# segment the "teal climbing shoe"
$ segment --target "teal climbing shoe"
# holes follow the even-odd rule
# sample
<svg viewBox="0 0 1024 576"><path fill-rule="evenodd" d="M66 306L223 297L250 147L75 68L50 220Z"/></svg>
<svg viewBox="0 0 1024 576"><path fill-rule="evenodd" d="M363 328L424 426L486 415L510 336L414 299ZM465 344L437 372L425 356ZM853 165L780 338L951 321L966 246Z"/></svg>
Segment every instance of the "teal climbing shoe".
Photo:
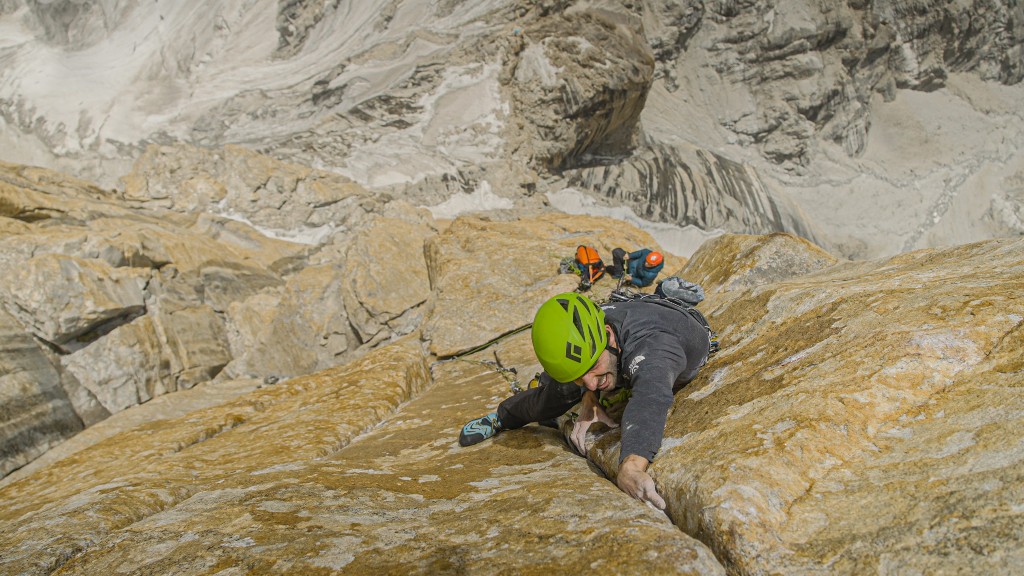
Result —
<svg viewBox="0 0 1024 576"><path fill-rule="evenodd" d="M463 428L460 435L459 440L460 445L464 447L476 444L496 435L501 429L501 424L495 412L487 415L470 421Z"/></svg>

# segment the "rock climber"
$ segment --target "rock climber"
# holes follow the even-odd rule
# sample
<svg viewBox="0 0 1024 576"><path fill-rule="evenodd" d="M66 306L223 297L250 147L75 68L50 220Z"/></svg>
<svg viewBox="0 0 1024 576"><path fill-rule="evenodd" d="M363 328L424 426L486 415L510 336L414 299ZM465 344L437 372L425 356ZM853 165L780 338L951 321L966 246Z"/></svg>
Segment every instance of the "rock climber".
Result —
<svg viewBox="0 0 1024 576"><path fill-rule="evenodd" d="M466 423L460 435L460 445L465 446L476 444L502 431L557 418L582 401L570 438L576 449L585 454L586 432L594 422L601 422L612 427L618 426L601 405L601 399L629 394L622 418L621 448L616 483L620 489L634 498L664 509L666 505L647 469L661 446L668 412L672 404L674 392L693 379L708 359L713 335L703 316L695 309L667 304L659 299L612 302L600 307L579 293L562 293L548 300L537 310L531 332L534 350L544 370L539 377L539 386L517 393L500 403L496 411Z"/></svg>
<svg viewBox="0 0 1024 576"><path fill-rule="evenodd" d="M612 250L613 265L607 269L613 278L619 278L625 273L636 287L644 287L650 285L656 278L664 266L663 255L659 252L644 248L627 254L622 248L616 248Z"/></svg>

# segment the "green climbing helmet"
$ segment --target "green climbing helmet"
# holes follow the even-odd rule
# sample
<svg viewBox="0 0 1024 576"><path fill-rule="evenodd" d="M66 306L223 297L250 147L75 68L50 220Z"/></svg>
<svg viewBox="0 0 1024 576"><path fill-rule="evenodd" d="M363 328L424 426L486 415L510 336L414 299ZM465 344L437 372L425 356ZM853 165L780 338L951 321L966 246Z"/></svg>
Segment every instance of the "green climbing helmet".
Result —
<svg viewBox="0 0 1024 576"><path fill-rule="evenodd" d="M572 382L582 376L595 365L608 343L604 312L589 299L577 293L561 293L545 302L537 311L531 333L534 350L545 371L555 380L565 383Z"/></svg>

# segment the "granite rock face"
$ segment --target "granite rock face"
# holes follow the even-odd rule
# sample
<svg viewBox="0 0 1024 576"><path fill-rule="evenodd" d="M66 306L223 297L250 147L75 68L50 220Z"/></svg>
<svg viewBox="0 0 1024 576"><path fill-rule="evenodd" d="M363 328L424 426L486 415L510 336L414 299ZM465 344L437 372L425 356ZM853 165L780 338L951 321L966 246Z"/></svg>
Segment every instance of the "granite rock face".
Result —
<svg viewBox="0 0 1024 576"><path fill-rule="evenodd" d="M334 229L356 227L368 211L387 201L377 200L362 187L343 177L297 164L279 161L238 146L227 146L221 149L200 148L186 145L148 147L124 179L124 198L134 205L165 208L177 212L192 213L215 212L243 219L258 227L299 235L320 230L325 234Z"/></svg>
<svg viewBox="0 0 1024 576"><path fill-rule="evenodd" d="M1018 3L879 2L759 1L734 2L643 2L644 26L657 60L655 77L642 118L647 143L659 147L691 143L753 167L770 193L795 203L816 233L812 236L792 228L778 228L806 236L840 257L862 259L893 255L910 250L1022 235L1012 208L1024 165L1020 74L1022 9Z"/></svg>
<svg viewBox="0 0 1024 576"><path fill-rule="evenodd" d="M0 408L0 478L31 461L53 446L71 437L83 428L82 420L75 411L62 384L59 370L52 360L14 318L0 309Z"/></svg>
<svg viewBox="0 0 1024 576"><path fill-rule="evenodd" d="M722 350L675 399L661 452L650 467L676 525L711 546L730 572L826 574L965 572L1012 572L1021 561L1021 470L1021 375L1024 368L1023 241L1005 240L911 253L891 259L831 265L820 251L798 239L779 236L765 238L725 236L697 252L680 274L714 287L701 307L721 338ZM593 435L589 456L611 475L618 463L618 430Z"/></svg>
<svg viewBox="0 0 1024 576"><path fill-rule="evenodd" d="M605 220L538 218L505 221L466 217L452 222L427 244L425 258L431 290L424 328L341 366L265 387L222 404L126 429L0 486L0 556L4 572L85 574L139 569L200 574L240 566L264 572L491 573L496 565L521 574L585 565L616 573L750 574L799 573L1012 572L1020 558L1021 414L1024 240L998 240L871 261L839 262L809 242L790 235L724 235L705 245L690 261L672 258L666 269L706 286L707 299L699 305L720 335L722 350L674 400L661 451L649 470L668 503L667 516L629 499L601 474L615 475L620 432L595 427L588 439L588 462L573 453L558 430L532 425L466 449L456 445L460 424L485 413L539 369L526 331L505 336L551 292L572 288L576 277L553 270L562 247L548 254L529 251L543 238L551 246L614 237ZM494 247L523 250L491 284L480 276L481 254ZM434 355L466 350L473 337L487 349L437 362ZM600 280L590 291L599 300L614 286ZM642 233L621 231L623 241L643 241ZM113 425L129 409L90 429Z"/></svg>
<svg viewBox="0 0 1024 576"><path fill-rule="evenodd" d="M467 3L406 0L245 2L240 0L165 3L11 0L0 4L0 146L9 161L70 171L143 201L193 212L209 205L224 216L244 217L261 228L327 236L337 228L358 226L371 200L386 195L425 207L485 188L516 208L537 208L546 196L574 185L599 200L669 224L697 227L709 234L790 232L805 236L844 257L863 258L1023 233L1018 194L1024 146L1022 91L1024 8L1010 0L884 2L800 0L732 0L717 2L646 0L641 2L488 0ZM270 175L264 160L245 148L283 160Z"/></svg>
<svg viewBox="0 0 1024 576"><path fill-rule="evenodd" d="M297 379L188 416L153 423L112 438L3 489L1 542L4 572L88 574L134 570L198 574L240 565L262 572L386 573L431 574L455 572L543 574L567 566L590 566L613 573L725 574L707 547L680 532L664 515L630 501L568 451L553 430L530 432L467 451L456 446L453 423L474 417L482 402L492 402L507 393L507 384L485 365L464 361L428 366L416 337L377 350L348 366ZM500 354L510 364L530 361L529 337L521 335L502 346Z"/></svg>
<svg viewBox="0 0 1024 576"><path fill-rule="evenodd" d="M729 234L710 240L690 259L686 268L679 272L689 280L700 284L705 290L713 293L755 288L762 285L779 282L828 268L838 263L838 259L807 240L789 234L778 233L764 236Z"/></svg>
<svg viewBox="0 0 1024 576"><path fill-rule="evenodd" d="M3 368L5 397L12 408L4 414L3 475L23 465L60 440L108 416L161 395L215 380L246 378L277 380L309 373L342 363L416 329L429 291L423 244L434 232L427 215L399 202L388 208L386 198L375 199L350 181L234 148L210 155L191 147L156 147L141 165L153 171L129 185L129 197L41 169L5 164L0 167L0 305L6 320L2 347L14 351ZM218 205L238 219L290 227L305 243L274 239L243 222L209 214ZM369 247L394 245L384 264L379 264ZM37 374L30 386L24 374ZM297 222L310 226L304 236ZM350 321L346 308L357 311Z"/></svg>
<svg viewBox="0 0 1024 576"><path fill-rule="evenodd" d="M521 134L512 138L514 153L545 168L559 170L592 163L594 157L618 157L629 154L636 146L640 135L638 122L653 77L654 59L643 33L640 18L620 9L587 8L582 4L542 15L516 34L517 43L504 72L503 83L510 94L512 116L525 125Z"/></svg>
<svg viewBox="0 0 1024 576"><path fill-rule="evenodd" d="M899 89L933 91L943 87L949 74L971 70L986 79L1013 85L1024 79L1024 44L1019 27L1024 15L1017 3L982 1L962 5L930 2L834 2L757 0L708 4L647 1L646 23L655 48L659 72L670 92L689 82L680 76L679 62L698 51L723 82L738 93L722 102L716 114L737 137L757 146L763 155L774 162L808 163L817 139L834 141L852 156L863 152L871 124L871 98L876 92L891 100Z"/></svg>
<svg viewBox="0 0 1024 576"><path fill-rule="evenodd" d="M543 215L535 218L496 222L467 216L458 219L427 244L427 259L432 292L429 315L424 324L424 336L429 339L431 352L439 356L447 356L463 352L510 331L531 323L536 310L544 301L558 293L575 290L580 284L580 277L574 274L559 274L560 260L574 256L578 245L593 246L606 264L612 264L612 249L620 247L630 251L645 247L660 248L648 234L620 221L586 216ZM594 283L590 294L603 298L617 283L607 274ZM666 268L682 265L684 260L667 253Z"/></svg>
<svg viewBox="0 0 1024 576"><path fill-rule="evenodd" d="M357 333L359 341L364 343L387 336L407 334L418 328L423 318L422 308L430 296L430 285L426 260L426 244L438 233L430 219L413 214L412 218L392 217L381 217L375 220L352 240L344 259L344 274L340 291L351 323Z"/></svg>
<svg viewBox="0 0 1024 576"><path fill-rule="evenodd" d="M643 147L621 162L566 171L567 181L572 187L592 192L633 208L634 212L647 220L693 226L706 230L723 230L738 233L766 233L788 231L813 240L819 233L794 202L768 187L751 165L734 161L710 151L680 144Z"/></svg>

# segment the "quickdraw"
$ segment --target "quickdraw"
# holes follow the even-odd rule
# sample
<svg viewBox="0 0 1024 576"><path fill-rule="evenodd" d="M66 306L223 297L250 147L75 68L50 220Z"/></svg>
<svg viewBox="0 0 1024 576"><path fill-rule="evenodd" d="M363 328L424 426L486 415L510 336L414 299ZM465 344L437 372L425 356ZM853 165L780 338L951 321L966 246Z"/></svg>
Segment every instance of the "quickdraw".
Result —
<svg viewBox="0 0 1024 576"><path fill-rule="evenodd" d="M431 364L431 368L436 365L451 361L461 361L486 366L491 368L505 379L513 393L522 389L518 379L517 371L515 367L506 367L501 364L496 352L494 353L495 361L481 360L473 360L464 357L485 349L507 338L525 330L531 327L533 323L530 323L500 335L480 345L459 354L442 357Z"/></svg>
<svg viewBox="0 0 1024 576"><path fill-rule="evenodd" d="M506 367L501 364L495 352L495 361L478 360L474 360L457 357L453 359L460 361L481 365L491 368L505 379L513 393L523 390L522 389L518 379L518 373L516 367Z"/></svg>

